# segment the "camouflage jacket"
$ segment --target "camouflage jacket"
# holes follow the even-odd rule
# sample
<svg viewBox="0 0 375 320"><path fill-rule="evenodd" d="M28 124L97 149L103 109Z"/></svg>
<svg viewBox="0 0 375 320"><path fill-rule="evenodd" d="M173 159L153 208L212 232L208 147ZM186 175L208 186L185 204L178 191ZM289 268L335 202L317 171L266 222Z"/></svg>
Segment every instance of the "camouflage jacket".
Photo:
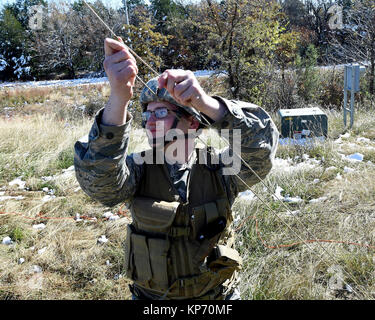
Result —
<svg viewBox="0 0 375 320"><path fill-rule="evenodd" d="M83 191L89 196L107 206L113 206L121 202L131 202L133 197L142 178L144 164L137 164L134 160L134 154L128 154L129 136L132 119L122 126L108 126L101 123L103 109L97 113L89 135L76 142L74 161L76 176ZM276 151L278 140L278 132L275 125L268 114L260 107L250 103L224 99L220 97L214 97L222 102L227 108L226 113L222 119L212 124L213 129L241 129L241 156L262 179L270 172ZM248 188L234 175L222 175L228 198L231 204L239 192ZM181 167L168 166L171 175L180 189L180 194L185 192L187 175L183 173L175 174ZM242 164L239 175L250 187L260 180L247 167ZM195 158L183 168L188 170L194 162ZM229 150L227 148L219 152L223 154ZM233 141L231 135L229 141Z"/></svg>

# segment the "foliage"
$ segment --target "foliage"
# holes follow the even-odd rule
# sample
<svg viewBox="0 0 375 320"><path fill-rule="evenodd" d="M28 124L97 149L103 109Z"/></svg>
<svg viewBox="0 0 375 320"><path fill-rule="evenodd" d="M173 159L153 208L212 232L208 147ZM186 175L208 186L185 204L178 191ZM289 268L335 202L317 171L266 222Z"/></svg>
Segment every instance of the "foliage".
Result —
<svg viewBox="0 0 375 320"><path fill-rule="evenodd" d="M27 49L28 38L20 22L15 17L10 9L5 8L1 14L0 25L0 79L5 80L18 79L30 75L30 56Z"/></svg>
<svg viewBox="0 0 375 320"><path fill-rule="evenodd" d="M297 82L297 89L299 96L303 98L307 103L315 101L319 95L320 90L319 83L320 85L319 71L315 68L317 63L318 54L317 50L314 45L310 44L307 50L304 59L299 56L297 58L296 65L298 69L297 74L298 79Z"/></svg>
<svg viewBox="0 0 375 320"><path fill-rule="evenodd" d="M281 55L282 47L288 41L294 41L295 34L290 34L282 24L286 17L281 13L279 4L274 1L265 2L260 0L254 1L245 0L239 1L229 1L218 3L207 0L207 6L202 9L206 12L206 28L210 31L209 36L213 57L217 60L220 67L228 72L229 82L233 98L241 99L262 105L267 103L267 87L273 76L272 71L275 58L279 52L280 61L289 61L292 57L293 45L288 46L289 54Z"/></svg>
<svg viewBox="0 0 375 320"><path fill-rule="evenodd" d="M160 55L160 51L168 45L169 36L165 36L155 30L156 26L152 22L146 11L138 11L138 17L139 23L137 26L133 25L124 25L119 35L122 35L125 43L155 70L158 71L162 62ZM155 76L144 64L138 61L139 75L144 79L148 79Z"/></svg>

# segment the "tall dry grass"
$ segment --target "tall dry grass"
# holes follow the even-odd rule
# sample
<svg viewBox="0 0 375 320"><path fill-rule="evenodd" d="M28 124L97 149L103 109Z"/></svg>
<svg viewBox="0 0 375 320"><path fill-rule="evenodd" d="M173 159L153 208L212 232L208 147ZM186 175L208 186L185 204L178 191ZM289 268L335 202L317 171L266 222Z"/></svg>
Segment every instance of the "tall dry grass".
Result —
<svg viewBox="0 0 375 320"><path fill-rule="evenodd" d="M43 92L42 103L31 100L38 94L22 92L28 103L13 105L14 109L4 109L14 101L5 97L2 101L0 125L0 196L23 196L22 200L11 199L0 202L0 240L7 236L12 237L13 245L0 245L0 299L129 299L128 281L123 275L123 245L128 218L111 221L101 219L104 212L110 211L115 213L122 207L107 208L92 200L79 189L73 171L67 170L73 163L73 145L78 138L88 133L93 118L79 108L93 103L93 110L103 105L108 97L108 87L97 88L61 89ZM240 287L242 299L374 299L374 272L373 249L340 243L309 243L283 248L272 249L268 247L314 239L333 240L374 245L375 167L367 161L375 162L375 120L365 107L356 112L355 124L352 130L344 129L341 112L326 110L329 118L329 136L326 142L309 148L299 147L279 147L277 157L279 161L264 182L273 193L279 185L292 197L300 197L302 201L295 204L288 204L289 212L260 183L252 187L274 212L258 200L237 199L233 208L237 220L236 245L243 258ZM138 151L145 140L135 126L131 134L130 151ZM343 156L360 151L364 156L364 161L356 163L345 161ZM17 176L26 181L27 191L8 184ZM220 147L218 135L203 136L207 142ZM73 219L77 214L98 219L77 221ZM56 197L46 202L41 201L48 194L43 188ZM109 241L101 245L97 239L104 234ZM314 203L309 201L325 196L325 201ZM309 166L312 162L306 159L320 161L319 165ZM34 229L41 223L46 224L43 230ZM356 171L347 172L348 166ZM18 264L21 257L26 261ZM340 138L345 132L350 134ZM207 81L204 86L211 87Z"/></svg>

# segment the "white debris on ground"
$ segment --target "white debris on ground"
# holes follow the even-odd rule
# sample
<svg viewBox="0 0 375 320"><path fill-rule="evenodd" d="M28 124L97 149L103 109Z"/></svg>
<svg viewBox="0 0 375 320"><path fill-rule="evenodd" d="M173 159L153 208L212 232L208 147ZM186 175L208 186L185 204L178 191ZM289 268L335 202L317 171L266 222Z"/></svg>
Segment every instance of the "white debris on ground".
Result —
<svg viewBox="0 0 375 320"><path fill-rule="evenodd" d="M82 85L95 84L104 84L108 83L108 77L92 77L90 78L71 79L63 80L56 80L34 81L27 81L23 82L19 81L11 82L0 82L0 87L9 88L15 87L16 88L42 87L69 87ZM195 76L198 77L210 76L215 73L222 75L226 74L226 71L204 70L199 70L194 72Z"/></svg>
<svg viewBox="0 0 375 320"><path fill-rule="evenodd" d="M84 220L80 218L80 214L78 213L76 213L74 219L76 222L82 221Z"/></svg>
<svg viewBox="0 0 375 320"><path fill-rule="evenodd" d="M355 171L355 169L348 167L345 166L344 168L344 172L346 173L350 173Z"/></svg>
<svg viewBox="0 0 375 320"><path fill-rule="evenodd" d="M2 240L2 244L6 245L10 245L14 243L13 242L12 239L8 236L4 237Z"/></svg>
<svg viewBox="0 0 375 320"><path fill-rule="evenodd" d="M20 259L19 257L18 264L23 264L25 261L25 259L21 257Z"/></svg>
<svg viewBox="0 0 375 320"><path fill-rule="evenodd" d="M307 154L304 154L301 158L305 160L296 164L293 159L289 158L285 159L279 158L275 158L273 162L273 166L272 171L287 173L293 173L299 171L305 170L309 170L317 168L321 165L321 161L314 158L310 158ZM296 157L295 159L296 161L300 158Z"/></svg>
<svg viewBox="0 0 375 320"><path fill-rule="evenodd" d="M290 203L298 203L303 201L299 196L295 197L290 197L290 196L288 193L286 196L282 196L281 193L283 191L285 191L279 186L277 186L274 195L273 193L273 198L275 201L279 200Z"/></svg>
<svg viewBox="0 0 375 320"><path fill-rule="evenodd" d="M112 212L109 211L102 214L103 218L107 219L111 221L117 220L121 218L117 215L112 213Z"/></svg>
<svg viewBox="0 0 375 320"><path fill-rule="evenodd" d="M294 217L298 215L299 213L300 215L300 210L297 210L291 211L290 210L284 213L285 217L286 216Z"/></svg>
<svg viewBox="0 0 375 320"><path fill-rule="evenodd" d="M280 200L284 197L281 194L282 191L285 191L279 186L277 186L275 192L273 196L273 199L276 200L280 199Z"/></svg>
<svg viewBox="0 0 375 320"><path fill-rule="evenodd" d="M108 242L108 240L105 235L102 235L98 238L97 243L101 244L105 244L104 243Z"/></svg>
<svg viewBox="0 0 375 320"><path fill-rule="evenodd" d="M322 197L320 197L316 199L313 199L309 200L309 203L316 203L323 202L329 198L324 196Z"/></svg>
<svg viewBox="0 0 375 320"><path fill-rule="evenodd" d="M282 199L284 202L293 203L298 203L303 201L299 196L295 197L285 196L287 197L285 197Z"/></svg>
<svg viewBox="0 0 375 320"><path fill-rule="evenodd" d="M291 138L280 138L279 140L279 144L282 145L290 146L297 145L307 147L312 147L316 145L318 143L322 143L325 141L325 137L323 136L320 137L308 138L295 139Z"/></svg>
<svg viewBox="0 0 375 320"><path fill-rule="evenodd" d="M47 226L43 223L39 223L41 224L33 225L33 229L38 230L42 230Z"/></svg>
<svg viewBox="0 0 375 320"><path fill-rule="evenodd" d="M46 202L51 200L57 197L54 195L46 195L42 198L42 202Z"/></svg>
<svg viewBox="0 0 375 320"><path fill-rule="evenodd" d="M0 196L0 201L11 200L9 199L18 200L22 200L26 198L23 196Z"/></svg>
<svg viewBox="0 0 375 320"><path fill-rule="evenodd" d="M255 199L255 194L250 190L246 190L244 191L239 193L238 195L240 199L247 201L251 201Z"/></svg>
<svg viewBox="0 0 375 320"><path fill-rule="evenodd" d="M13 180L10 182L9 183L10 186L17 185L18 185L18 189L22 189L21 190L25 189L26 182L21 179L23 177L17 177L17 178Z"/></svg>
<svg viewBox="0 0 375 320"><path fill-rule="evenodd" d="M363 137L359 137L355 140L358 142L370 143L372 141L370 139Z"/></svg>
<svg viewBox="0 0 375 320"><path fill-rule="evenodd" d="M30 269L30 273L41 273L43 271L41 267L37 265L32 265Z"/></svg>
<svg viewBox="0 0 375 320"><path fill-rule="evenodd" d="M43 247L42 249L38 250L38 254L41 255L47 250L47 247Z"/></svg>

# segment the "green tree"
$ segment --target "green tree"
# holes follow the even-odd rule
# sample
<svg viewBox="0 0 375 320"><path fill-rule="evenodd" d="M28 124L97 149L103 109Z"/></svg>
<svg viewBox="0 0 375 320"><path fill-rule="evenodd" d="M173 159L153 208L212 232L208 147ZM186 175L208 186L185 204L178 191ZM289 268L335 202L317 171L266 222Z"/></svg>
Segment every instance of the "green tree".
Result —
<svg viewBox="0 0 375 320"><path fill-rule="evenodd" d="M283 36L288 33L282 23L285 19L285 15L280 11L280 6L276 1L254 0L229 0L219 3L207 0L207 6L203 9L206 13L206 27L209 32L209 37L212 51L221 68L227 71L231 90L231 94L233 98L245 100L262 105L268 103L267 91L274 72L274 60Z"/></svg>
<svg viewBox="0 0 375 320"><path fill-rule="evenodd" d="M30 60L31 58L25 45L27 44L28 40L27 34L19 21L15 17L10 9L4 8L1 14L0 21L0 79L5 80L21 79L30 76Z"/></svg>
<svg viewBox="0 0 375 320"><path fill-rule="evenodd" d="M122 30L117 34L123 38L125 44L132 48L139 56L157 71L159 71L162 61L160 55L160 51L168 45L169 36L165 36L155 30L156 26L152 23L147 11L137 11L137 15L138 25L124 25ZM147 80L155 76L144 64L138 61L139 73L140 77Z"/></svg>
<svg viewBox="0 0 375 320"><path fill-rule="evenodd" d="M296 63L297 67L297 88L298 95L304 99L308 103L316 101L319 96L320 92L320 78L319 72L316 68L318 57L318 52L314 45L310 44L307 49L305 56L302 58L298 55Z"/></svg>

